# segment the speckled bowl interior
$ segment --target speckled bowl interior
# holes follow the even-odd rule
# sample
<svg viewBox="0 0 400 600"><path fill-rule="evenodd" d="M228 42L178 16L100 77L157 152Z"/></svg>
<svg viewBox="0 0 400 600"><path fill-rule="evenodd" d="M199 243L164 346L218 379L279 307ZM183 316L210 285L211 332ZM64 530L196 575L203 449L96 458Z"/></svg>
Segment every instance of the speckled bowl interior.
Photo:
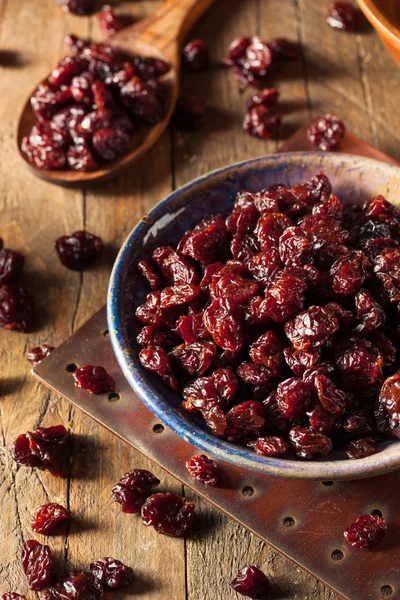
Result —
<svg viewBox="0 0 400 600"><path fill-rule="evenodd" d="M270 458L257 455L253 450L216 437L208 430L201 418L193 418L180 408L181 397L167 388L159 377L141 368L138 358L139 348L135 339L141 327L134 317L136 307L143 302L149 290L147 284L138 272L136 266L139 260L149 257L156 246L177 243L187 229L191 229L206 216L219 213L226 215L232 210L235 196L239 190L258 191L277 182L290 185L304 181L322 170L332 181L334 191L344 203L353 202L359 203L372 196L382 194L394 204L398 204L400 197L400 168L365 158L342 154L304 153L297 152L258 158L230 166L208 174L180 188L159 203L136 226L129 235L119 253L110 280L108 298L108 323L112 345L118 361L130 385L148 407L161 421L191 444L213 456L246 468L272 475L300 478L311 478L324 480L361 478L373 476L400 468L400 440L388 441L382 444L376 454L360 460L348 461L343 452L332 452L328 460L302 461L292 458Z"/></svg>

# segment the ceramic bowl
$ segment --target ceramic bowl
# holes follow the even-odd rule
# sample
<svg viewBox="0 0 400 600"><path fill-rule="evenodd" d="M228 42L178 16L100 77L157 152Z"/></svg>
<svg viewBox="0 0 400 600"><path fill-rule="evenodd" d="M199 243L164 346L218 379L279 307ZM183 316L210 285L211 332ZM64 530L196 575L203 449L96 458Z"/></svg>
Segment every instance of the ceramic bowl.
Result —
<svg viewBox="0 0 400 600"><path fill-rule="evenodd" d="M400 6L398 0L357 0L359 6L376 31L387 50L400 65Z"/></svg>
<svg viewBox="0 0 400 600"><path fill-rule="evenodd" d="M217 438L209 431L201 418L190 418L187 412L181 409L181 397L167 388L158 376L143 369L138 360L139 348L135 339L141 327L134 317L136 307L144 302L149 287L136 268L138 261L149 256L156 246L177 243L184 233L208 215L220 213L228 214L232 209L235 196L239 190L257 191L279 182L292 185L308 179L322 170L331 179L335 192L343 202L361 202L370 197L382 193L392 202L400 198L400 168L369 159L343 154L308 152L298 152L263 157L226 167L195 180L175 191L153 208L130 233L119 253L110 280L108 299L108 325L114 351L125 376L133 389L153 413L171 429L187 441L208 454L243 467L269 474L300 478L312 478L324 480L363 478L400 468L400 441L386 441L375 455L356 461L347 460L343 452L335 452L326 460L308 462L290 458L270 458L257 455L252 449Z"/></svg>

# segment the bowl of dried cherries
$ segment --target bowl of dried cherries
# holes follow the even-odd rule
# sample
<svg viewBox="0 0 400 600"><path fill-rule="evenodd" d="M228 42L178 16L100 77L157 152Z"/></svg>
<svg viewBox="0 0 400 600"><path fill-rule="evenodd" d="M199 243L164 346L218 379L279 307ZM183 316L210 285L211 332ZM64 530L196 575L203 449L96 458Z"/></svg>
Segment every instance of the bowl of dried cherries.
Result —
<svg viewBox="0 0 400 600"><path fill-rule="evenodd" d="M220 459L268 474L317 479L353 479L376 475L400 468L400 168L369 159L336 153L298 152L258 158L212 172L180 188L154 207L130 233L120 252L111 275L108 298L108 325L115 354L132 388L155 415L186 441Z"/></svg>

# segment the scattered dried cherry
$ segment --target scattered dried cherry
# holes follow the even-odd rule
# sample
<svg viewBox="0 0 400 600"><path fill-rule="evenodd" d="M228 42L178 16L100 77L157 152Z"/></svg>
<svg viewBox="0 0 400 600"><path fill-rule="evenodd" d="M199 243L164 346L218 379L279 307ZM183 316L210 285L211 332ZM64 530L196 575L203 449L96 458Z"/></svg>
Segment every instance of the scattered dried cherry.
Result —
<svg viewBox="0 0 400 600"><path fill-rule="evenodd" d="M60 476L65 474L67 464L69 455L69 433L62 424L48 428L38 427L32 432L28 432L19 436L14 443L12 449L12 455L17 464L24 466L36 467L42 470L47 469L53 476Z"/></svg>
<svg viewBox="0 0 400 600"><path fill-rule="evenodd" d="M281 121L282 116L278 109L277 102L279 95L278 90L268 88L257 94L249 101L246 113L243 122L243 129L253 136L268 140L272 138L277 131Z"/></svg>
<svg viewBox="0 0 400 600"><path fill-rule="evenodd" d="M308 138L313 145L323 151L329 151L338 146L344 135L346 130L343 121L333 114L326 114L326 115L319 117L309 125L307 132Z"/></svg>
<svg viewBox="0 0 400 600"><path fill-rule="evenodd" d="M97 394L111 392L115 391L115 382L112 376L108 373L104 367L101 366L85 365L78 368L73 374L76 387L87 390L93 394Z"/></svg>
<svg viewBox="0 0 400 600"><path fill-rule="evenodd" d="M0 326L6 329L24 332L29 331L32 327L34 323L35 311L33 299L30 293L22 287L12 284L8 284L0 287Z"/></svg>
<svg viewBox="0 0 400 600"><path fill-rule="evenodd" d="M103 253L103 244L101 238L83 230L84 231L76 231L69 236L63 236L57 239L55 243L55 247L60 260L63 265L74 270L83 270Z"/></svg>
<svg viewBox="0 0 400 600"><path fill-rule="evenodd" d="M210 459L204 455L193 455L186 463L186 468L195 479L206 485L214 487L218 485L221 477L221 470L218 464L214 460Z"/></svg>
<svg viewBox="0 0 400 600"><path fill-rule="evenodd" d="M133 569L125 565L120 561L111 557L104 557L90 564L90 571L101 584L110 589L119 589L133 582L134 576Z"/></svg>
<svg viewBox="0 0 400 600"><path fill-rule="evenodd" d="M96 579L92 573L84 571L76 571L65 577L61 582L40 592L40 600L102 600L104 596L102 583Z"/></svg>
<svg viewBox="0 0 400 600"><path fill-rule="evenodd" d="M112 489L112 496L115 501L122 505L122 512L135 514L140 513L141 508L151 491L160 484L160 480L154 476L151 472L143 469L135 469L124 474L120 480Z"/></svg>
<svg viewBox="0 0 400 600"><path fill-rule="evenodd" d="M31 523L33 530L37 533L44 535L52 535L59 532L59 531L66 523L70 521L71 517L70 511L59 504L55 503L49 503L41 506L34 512Z"/></svg>
<svg viewBox="0 0 400 600"><path fill-rule="evenodd" d="M153 526L158 533L173 536L183 536L191 526L195 516L193 504L186 501L186 499L171 493L158 493L150 496L142 506L141 513L144 525L149 526Z"/></svg>
<svg viewBox="0 0 400 600"><path fill-rule="evenodd" d="M98 13L98 20L100 28L105 35L110 36L115 35L122 27L113 7L109 5L103 5L101 9Z"/></svg>
<svg viewBox="0 0 400 600"><path fill-rule="evenodd" d="M335 2L328 7L327 22L332 28L338 29L344 31L354 31L359 25L361 18L361 11L348 2Z"/></svg>
<svg viewBox="0 0 400 600"><path fill-rule="evenodd" d="M94 6L93 0L57 0L58 3L65 12L70 12L79 16L88 15L92 13Z"/></svg>
<svg viewBox="0 0 400 600"><path fill-rule="evenodd" d="M240 570L230 584L233 589L238 593L244 596L254 599L264 597L270 590L270 584L265 574L261 570L254 566L246 566Z"/></svg>
<svg viewBox="0 0 400 600"><path fill-rule="evenodd" d="M41 591L50 585L52 580L54 567L50 549L49 546L43 545L35 540L29 540L24 543L22 553L22 564L24 572L28 580L29 588L34 591Z"/></svg>
<svg viewBox="0 0 400 600"><path fill-rule="evenodd" d="M360 549L374 546L381 542L387 532L387 525L385 520L381 516L367 514L361 516L345 530L344 535L345 538L350 545Z"/></svg>
<svg viewBox="0 0 400 600"><path fill-rule="evenodd" d="M205 43L201 40L193 40L186 44L183 50L183 64L184 68L190 71L199 71L205 69L208 65L210 61L209 50Z"/></svg>
<svg viewBox="0 0 400 600"><path fill-rule="evenodd" d="M14 283L15 279L21 270L23 266L24 262L24 257L20 254L12 250L2 247L0 250L0 286L5 284Z"/></svg>
<svg viewBox="0 0 400 600"><path fill-rule="evenodd" d="M43 344L38 346L31 348L27 354L27 360L35 367L43 360L49 356L51 352L55 349L52 345Z"/></svg>
<svg viewBox="0 0 400 600"><path fill-rule="evenodd" d="M1 600L26 600L26 597L15 592L7 592L3 594L2 593Z"/></svg>

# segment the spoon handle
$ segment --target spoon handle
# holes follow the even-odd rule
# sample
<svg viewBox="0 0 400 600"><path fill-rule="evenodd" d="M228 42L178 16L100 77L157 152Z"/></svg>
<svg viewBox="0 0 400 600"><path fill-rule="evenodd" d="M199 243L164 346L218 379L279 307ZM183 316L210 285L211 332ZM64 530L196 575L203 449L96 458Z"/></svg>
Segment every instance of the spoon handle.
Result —
<svg viewBox="0 0 400 600"><path fill-rule="evenodd" d="M124 32L127 34L134 35L136 39L160 50L174 62L179 44L185 37L193 25L214 2L216 0L165 0L160 8L154 13L136 25L121 31L120 35Z"/></svg>

